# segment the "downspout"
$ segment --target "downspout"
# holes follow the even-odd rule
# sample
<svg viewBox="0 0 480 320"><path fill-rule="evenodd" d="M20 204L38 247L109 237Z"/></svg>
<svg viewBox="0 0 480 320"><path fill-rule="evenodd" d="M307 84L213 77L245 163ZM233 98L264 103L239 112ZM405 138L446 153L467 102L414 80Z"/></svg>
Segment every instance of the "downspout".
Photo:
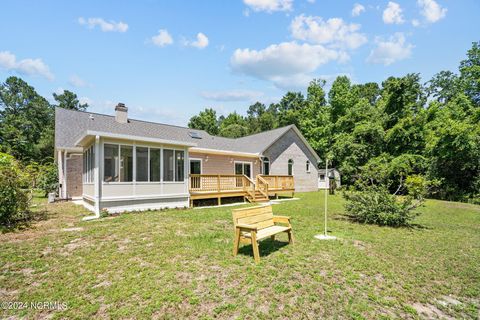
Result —
<svg viewBox="0 0 480 320"><path fill-rule="evenodd" d="M82 220L86 221L100 218L100 197L101 199L100 192L101 192L100 187L100 160L100 136L97 135L95 138L95 143L94 148L95 152L94 165L95 165L94 170L94 215L85 217Z"/></svg>
<svg viewBox="0 0 480 320"><path fill-rule="evenodd" d="M58 150L57 162L58 172L59 187L58 194L61 199L63 196L63 191L64 187L63 182L63 160L62 151L60 150Z"/></svg>

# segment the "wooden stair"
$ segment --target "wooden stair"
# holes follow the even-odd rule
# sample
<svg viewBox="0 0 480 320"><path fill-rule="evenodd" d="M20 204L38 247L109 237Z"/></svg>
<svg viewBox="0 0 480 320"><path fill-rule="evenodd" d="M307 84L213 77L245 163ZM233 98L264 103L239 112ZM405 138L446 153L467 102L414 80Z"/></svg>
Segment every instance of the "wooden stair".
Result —
<svg viewBox="0 0 480 320"><path fill-rule="evenodd" d="M255 203L262 202L268 202L269 200L269 198L262 194L259 190L255 190L255 198L254 198L249 194L247 193L245 197L248 201L252 203L253 202L257 202Z"/></svg>

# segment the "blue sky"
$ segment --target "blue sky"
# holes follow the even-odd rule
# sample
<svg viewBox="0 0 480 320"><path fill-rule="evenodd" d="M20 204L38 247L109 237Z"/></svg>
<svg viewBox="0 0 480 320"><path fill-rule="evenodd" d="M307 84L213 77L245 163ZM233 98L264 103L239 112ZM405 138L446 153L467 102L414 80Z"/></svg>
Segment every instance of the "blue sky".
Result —
<svg viewBox="0 0 480 320"><path fill-rule="evenodd" d="M371 81L380 82L390 75L401 76L411 72L420 72L425 82L439 70L455 70L473 41L479 41L480 21L480 4L478 0L343 1L314 0L129 1L27 1L0 1L0 80L12 75L20 76L47 98L54 92L64 89L72 90L96 112L112 113L116 102L125 102L131 117L174 124L185 125L190 117L206 107L213 107L221 115L235 110L243 114L250 104L257 100L267 103L278 101L287 90L305 91L307 83L314 78L324 78L330 81L340 74L347 74L356 83Z"/></svg>

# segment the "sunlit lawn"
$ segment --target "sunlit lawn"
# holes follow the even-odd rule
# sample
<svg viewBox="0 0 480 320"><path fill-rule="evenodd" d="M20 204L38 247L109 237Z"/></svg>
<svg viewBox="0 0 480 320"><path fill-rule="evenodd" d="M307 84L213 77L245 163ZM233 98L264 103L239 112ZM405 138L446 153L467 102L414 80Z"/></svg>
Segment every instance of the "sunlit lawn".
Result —
<svg viewBox="0 0 480 320"><path fill-rule="evenodd" d="M0 235L0 301L45 302L66 302L67 310L0 310L0 316L72 318L279 318L415 318L430 317L478 318L480 301L480 206L429 200L421 210L423 214L415 222L420 226L414 229L381 227L352 223L342 218L343 200L339 195L330 198L330 232L340 240L328 242L317 241L313 236L323 231L323 207L321 193L296 194L301 200L283 202L274 206L274 213L291 216L296 241L294 245L286 245L287 235L277 236L277 241L266 240L260 244L261 264L254 264L250 246L244 246L236 258L232 257L233 229L231 215L232 207L161 211L125 214L89 222L80 221L89 212L71 203L61 203L47 206L44 199L37 201L48 209L48 219L33 224L29 229Z"/></svg>

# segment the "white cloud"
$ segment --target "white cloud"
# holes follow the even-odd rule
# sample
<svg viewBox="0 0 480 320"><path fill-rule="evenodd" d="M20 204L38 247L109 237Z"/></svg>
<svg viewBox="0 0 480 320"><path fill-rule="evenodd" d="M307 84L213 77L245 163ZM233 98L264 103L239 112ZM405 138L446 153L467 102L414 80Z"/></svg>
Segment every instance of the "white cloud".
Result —
<svg viewBox="0 0 480 320"><path fill-rule="evenodd" d="M315 3L315 0L307 0L307 2L312 3L312 4Z"/></svg>
<svg viewBox="0 0 480 320"><path fill-rule="evenodd" d="M424 16L427 21L431 23L434 23L445 17L447 10L446 8L442 8L436 1L432 0L417 0L417 4L421 9L420 13Z"/></svg>
<svg viewBox="0 0 480 320"><path fill-rule="evenodd" d="M414 19L411 21L412 25L412 26L416 27L420 26L420 21L416 20L418 19Z"/></svg>
<svg viewBox="0 0 480 320"><path fill-rule="evenodd" d="M293 0L243 0L244 4L248 6L254 11L258 12L259 11L265 11L269 13L276 11L291 11L292 9L292 4Z"/></svg>
<svg viewBox="0 0 480 320"><path fill-rule="evenodd" d="M384 23L389 24L401 24L405 22L405 21L402 14L402 10L399 4L394 2L390 1L387 6L387 7L383 12L383 19Z"/></svg>
<svg viewBox="0 0 480 320"><path fill-rule="evenodd" d="M263 93L258 91L242 90L228 90L230 91L202 92L199 94L204 98L208 100L219 101L250 101L257 100L264 95Z"/></svg>
<svg viewBox="0 0 480 320"><path fill-rule="evenodd" d="M151 40L153 44L157 46L162 47L169 45L173 43L173 39L172 37L166 29L160 29L158 32L158 34L152 37Z"/></svg>
<svg viewBox="0 0 480 320"><path fill-rule="evenodd" d="M376 39L377 46L370 53L369 57L367 58L367 62L378 64L383 64L387 66L397 61L403 60L408 58L411 56L411 52L414 46L412 44L406 43L405 36L401 33L396 33L387 40L383 40L379 38Z"/></svg>
<svg viewBox="0 0 480 320"><path fill-rule="evenodd" d="M297 39L312 42L310 43L329 45L338 48L345 48L354 49L359 47L367 42L367 37L363 34L358 32L361 26L358 24L349 24L345 22L340 18L332 18L325 21L321 17L300 15L300 16L295 17L290 26L293 38Z"/></svg>
<svg viewBox="0 0 480 320"><path fill-rule="evenodd" d="M273 44L262 50L244 49L236 49L231 58L230 64L233 70L240 73L257 78L273 82L278 88L295 87L301 87L307 84L313 78L312 73L322 65L335 60L342 62L348 59L348 55L345 52L329 49L321 45L301 44L294 42L284 42L279 44Z"/></svg>
<svg viewBox="0 0 480 320"><path fill-rule="evenodd" d="M54 79L54 76L47 65L39 58L35 59L28 58L17 61L16 56L8 51L2 51L0 54L0 66L8 71L12 71L16 72L20 74L36 76L41 76L51 81Z"/></svg>
<svg viewBox="0 0 480 320"><path fill-rule="evenodd" d="M75 74L71 76L68 82L71 85L75 87L85 87L89 86L89 83L84 80L77 75Z"/></svg>
<svg viewBox="0 0 480 320"><path fill-rule="evenodd" d="M86 19L82 17L78 18L78 20L79 25L84 25L88 27L89 29L93 29L98 26L103 32L126 32L128 29L128 24L124 23L125 22L106 21L102 18L90 18Z"/></svg>
<svg viewBox="0 0 480 320"><path fill-rule="evenodd" d="M362 5L358 3L355 3L353 8L351 12L351 15L354 17L358 16L363 12L365 11L365 7Z"/></svg>
<svg viewBox="0 0 480 320"><path fill-rule="evenodd" d="M190 46L202 49L208 46L209 42L209 41L208 37L204 34L200 32L200 33L197 34L196 39L195 41L191 41L185 40L184 43L185 46Z"/></svg>

